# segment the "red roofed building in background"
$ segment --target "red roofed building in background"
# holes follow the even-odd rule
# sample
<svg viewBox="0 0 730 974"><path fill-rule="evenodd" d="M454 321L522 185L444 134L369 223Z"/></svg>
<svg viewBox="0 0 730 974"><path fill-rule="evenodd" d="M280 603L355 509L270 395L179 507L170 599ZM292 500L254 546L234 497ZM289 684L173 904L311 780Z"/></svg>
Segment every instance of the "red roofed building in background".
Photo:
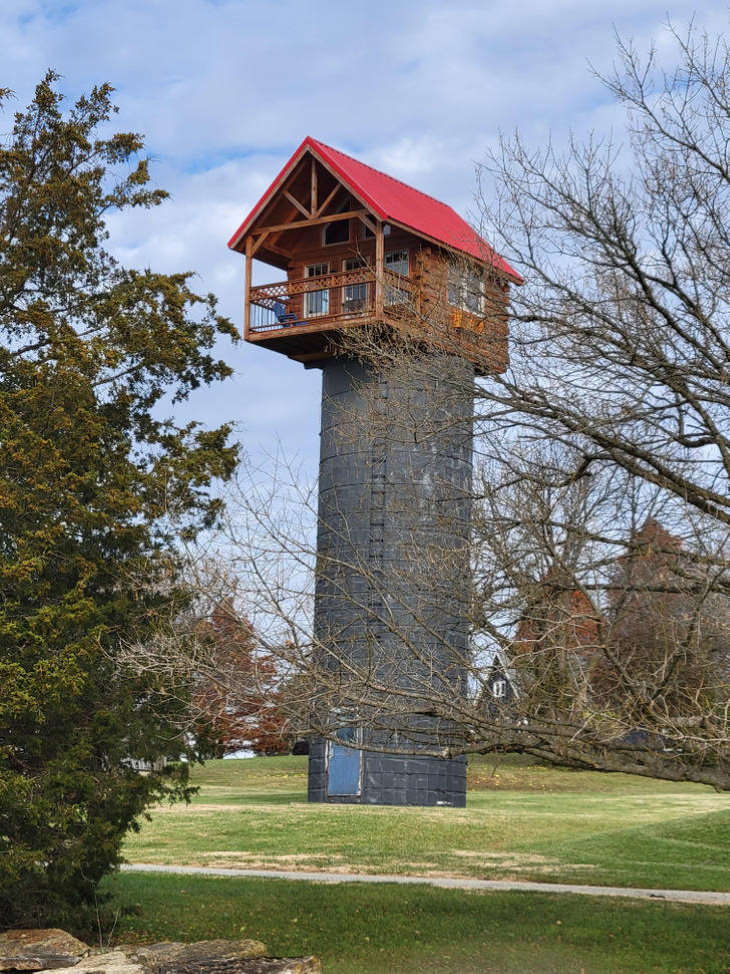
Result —
<svg viewBox="0 0 730 974"><path fill-rule="evenodd" d="M513 644L513 656L525 653L552 653L558 650L562 653L579 659L584 664L590 662L602 646L602 617L587 594L576 586L575 580L568 574L556 569L550 571L544 579L536 585L517 628Z"/></svg>
<svg viewBox="0 0 730 974"><path fill-rule="evenodd" d="M635 689L630 698L638 727L649 716L654 719L665 714L670 727L676 720L698 714L697 701L704 698L703 707L726 706L727 666L727 638L730 601L715 590L700 560L693 557L679 536L671 534L657 519L650 517L632 536L626 553L617 560L612 573L609 603L607 607L607 639L611 652L599 660L593 674L594 690L605 706L619 699L626 714L626 682L630 682Z"/></svg>
<svg viewBox="0 0 730 974"><path fill-rule="evenodd" d="M309 800L371 804L464 806L467 768L463 757L443 758L463 733L452 721L463 703L469 665L469 543L471 510L474 377L504 370L507 362L508 286L521 278L452 208L320 142L307 137L233 236L228 246L246 255L244 337L248 341L323 371L317 551L312 646L307 658L314 664L309 781ZM391 352L408 345L403 368L382 368L378 354L381 344ZM253 284L255 259L280 270L280 279L268 284Z"/></svg>
<svg viewBox="0 0 730 974"><path fill-rule="evenodd" d="M247 257L244 338L305 363L334 354L339 333L358 325L384 322L418 337L420 331L432 341L440 332L443 343L459 343L482 373L501 370L506 363L506 304L508 283L521 283L521 277L480 235L449 206L333 148L307 136L232 237L228 245ZM286 279L263 285L253 285L252 263L254 259L286 272Z"/></svg>

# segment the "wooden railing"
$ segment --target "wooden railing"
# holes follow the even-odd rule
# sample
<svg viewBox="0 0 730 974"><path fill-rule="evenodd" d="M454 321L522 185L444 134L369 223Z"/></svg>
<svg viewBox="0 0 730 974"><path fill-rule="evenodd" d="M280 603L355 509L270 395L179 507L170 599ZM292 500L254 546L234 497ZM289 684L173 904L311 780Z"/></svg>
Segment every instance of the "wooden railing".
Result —
<svg viewBox="0 0 730 974"><path fill-rule="evenodd" d="M357 269L250 287L250 332L255 333L269 332L293 326L312 325L370 317L375 313L376 276L372 268L364 267ZM402 305L410 301L414 291L414 285L410 278L386 272L384 286L385 311L390 306Z"/></svg>

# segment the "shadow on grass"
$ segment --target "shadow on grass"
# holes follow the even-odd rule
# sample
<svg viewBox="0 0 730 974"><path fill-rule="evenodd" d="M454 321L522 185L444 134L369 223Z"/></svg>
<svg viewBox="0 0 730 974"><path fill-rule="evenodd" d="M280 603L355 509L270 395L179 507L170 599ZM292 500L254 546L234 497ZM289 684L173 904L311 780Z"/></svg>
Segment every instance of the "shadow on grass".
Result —
<svg viewBox="0 0 730 974"><path fill-rule="evenodd" d="M601 885L631 885L664 888L730 891L730 817L725 810L678 819L668 822L618 830L612 830L551 845L551 853L566 862L601 863L598 867L576 876L576 881ZM544 881L551 880L547 870L540 878Z"/></svg>
<svg viewBox="0 0 730 974"><path fill-rule="evenodd" d="M199 794L190 802L193 806L212 802L216 804L236 806L269 805L288 805L306 802L306 792L299 791L278 792L274 791L246 792L228 794L224 793L211 794L209 789L203 795Z"/></svg>

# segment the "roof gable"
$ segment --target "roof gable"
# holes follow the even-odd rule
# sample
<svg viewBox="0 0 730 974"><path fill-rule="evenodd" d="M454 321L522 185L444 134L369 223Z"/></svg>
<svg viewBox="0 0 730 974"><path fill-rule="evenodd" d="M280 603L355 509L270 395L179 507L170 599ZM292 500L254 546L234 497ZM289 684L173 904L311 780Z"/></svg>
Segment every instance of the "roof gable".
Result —
<svg viewBox="0 0 730 974"><path fill-rule="evenodd" d="M519 274L449 206L408 185L310 137L306 137L227 244L233 249L238 249L242 240L257 218L306 153L310 152L332 171L335 176L381 220L399 224L446 247L466 254L503 272L517 282L523 281Z"/></svg>

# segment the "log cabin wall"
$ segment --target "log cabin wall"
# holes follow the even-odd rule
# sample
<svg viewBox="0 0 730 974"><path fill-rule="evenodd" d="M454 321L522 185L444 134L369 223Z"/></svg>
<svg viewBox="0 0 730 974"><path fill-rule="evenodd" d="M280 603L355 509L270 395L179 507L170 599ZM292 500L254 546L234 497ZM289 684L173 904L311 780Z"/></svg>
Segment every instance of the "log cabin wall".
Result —
<svg viewBox="0 0 730 974"><path fill-rule="evenodd" d="M417 263L413 274L418 290L418 309L422 327L432 333L433 339L472 359L481 374L502 373L508 366L508 284L505 277L483 267L483 308L479 315L448 303L449 270L454 264L466 268L480 266L466 261L460 262L454 255L425 243L417 252Z"/></svg>
<svg viewBox="0 0 730 974"><path fill-rule="evenodd" d="M482 337L470 344L486 356L487 371L502 372L507 366L507 322L508 286L505 279L485 269L484 308L482 315L473 315L448 303L448 272L454 258L446 252L399 228L393 228L385 238L385 253L407 250L409 261L409 277L415 285L415 309L420 320L415 326L424 330L431 326L438 332L450 333L459 329ZM349 239L345 243L323 244L325 225L311 227L301 231L296 253L289 265L288 280L300 280L306 276L307 267L317 264L328 264L330 272L343 271L345 261L361 257L370 268L375 265L375 240L366 234L365 225L359 219L350 219L349 224ZM330 312L335 315L341 312L341 289L332 289Z"/></svg>

